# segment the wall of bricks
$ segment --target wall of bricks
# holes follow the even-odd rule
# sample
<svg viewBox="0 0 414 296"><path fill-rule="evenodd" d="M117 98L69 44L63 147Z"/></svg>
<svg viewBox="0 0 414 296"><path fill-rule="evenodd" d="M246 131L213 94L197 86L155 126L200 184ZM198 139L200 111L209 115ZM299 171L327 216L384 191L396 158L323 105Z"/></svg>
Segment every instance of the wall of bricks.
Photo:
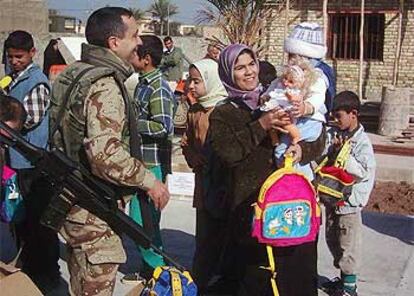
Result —
<svg viewBox="0 0 414 296"><path fill-rule="evenodd" d="M381 101L382 86L392 83L395 55L398 33L398 0L366 0L366 11L377 11L385 13L384 52L383 61L368 61L364 62L363 74L364 80L363 90L365 98L371 101ZM402 41L401 56L397 86L406 87L414 87L414 1L405 1L405 11L403 17L403 36ZM266 48L264 57L275 65L279 65L283 64L283 50L285 10L278 14L274 9L272 15L268 20L265 32ZM289 28L288 33L297 24L301 22L308 21L316 22L323 26L322 4L322 0L310 1L302 0L290 1L293 2L289 15ZM333 66L337 75L337 83L338 91L347 90L352 90L357 92L358 88L359 70L359 60L328 60L326 61ZM329 1L328 11L349 10L356 11L360 10L360 0L339 0L337 1Z"/></svg>

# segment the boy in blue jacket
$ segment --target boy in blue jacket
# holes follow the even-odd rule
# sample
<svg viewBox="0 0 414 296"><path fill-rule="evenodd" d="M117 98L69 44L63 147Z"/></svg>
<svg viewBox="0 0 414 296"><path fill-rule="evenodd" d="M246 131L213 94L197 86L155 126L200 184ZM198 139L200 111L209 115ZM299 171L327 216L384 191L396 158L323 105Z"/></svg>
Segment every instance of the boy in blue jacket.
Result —
<svg viewBox="0 0 414 296"><path fill-rule="evenodd" d="M358 96L354 93L350 91L344 91L335 96L333 104L333 115L337 123L337 128L333 128L328 131L328 142L327 151L334 154L340 150L346 140L350 139L351 149L350 154L344 165L344 170L348 173L353 176L355 181L352 187L351 195L345 202L334 206L325 203L326 213L326 240L329 249L334 258L334 266L338 268L341 273L340 278L336 278L329 282L323 285L334 296L357 296L357 274L361 244L361 232L362 226L361 211L367 203L374 184L376 164L372 145L358 118L360 107L360 101Z"/></svg>
<svg viewBox="0 0 414 296"><path fill-rule="evenodd" d="M11 147L8 152L9 160L8 165L17 172L18 185L24 201L26 213L24 220L16 225L16 232L19 245L23 248L20 258L22 269L45 294L59 284L60 274L58 262L59 256L59 242L57 234L52 230L40 224L40 218L51 194L47 188L46 181L27 159ZM10 73L5 73L12 77L12 81L7 88L7 94L17 99L23 106L27 114L21 133L24 138L33 145L43 148L47 147L49 131L49 116L48 111L50 100L50 87L48 79L38 65L33 62L36 52L32 35L25 31L18 30L9 34L4 45L10 67Z"/></svg>

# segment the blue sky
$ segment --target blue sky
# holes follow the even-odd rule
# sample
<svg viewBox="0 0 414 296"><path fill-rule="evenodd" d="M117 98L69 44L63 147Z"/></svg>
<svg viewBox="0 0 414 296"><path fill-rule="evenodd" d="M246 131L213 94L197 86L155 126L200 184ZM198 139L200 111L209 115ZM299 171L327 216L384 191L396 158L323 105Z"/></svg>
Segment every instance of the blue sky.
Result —
<svg viewBox="0 0 414 296"><path fill-rule="evenodd" d="M47 0L50 9L57 9L63 14L73 16L85 20L90 13L97 8L108 5L147 9L154 0ZM206 1L200 0L171 0L171 2L178 6L179 14L174 16L173 19L182 23L188 24L192 24L196 15L197 10L201 8Z"/></svg>

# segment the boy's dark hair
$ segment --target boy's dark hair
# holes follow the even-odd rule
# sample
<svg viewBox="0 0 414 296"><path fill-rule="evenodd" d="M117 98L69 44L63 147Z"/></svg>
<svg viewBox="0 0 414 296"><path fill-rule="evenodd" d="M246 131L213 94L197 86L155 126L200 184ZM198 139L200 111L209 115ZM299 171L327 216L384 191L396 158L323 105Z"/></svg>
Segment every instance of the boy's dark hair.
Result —
<svg viewBox="0 0 414 296"><path fill-rule="evenodd" d="M342 91L335 96L333 100L333 112L342 110L348 113L349 113L354 110L356 110L359 114L360 110L360 106L361 106L360 100L357 94L351 91Z"/></svg>
<svg viewBox="0 0 414 296"><path fill-rule="evenodd" d="M172 38L170 36L166 36L163 40L164 43L168 41L169 41L173 42Z"/></svg>
<svg viewBox="0 0 414 296"><path fill-rule="evenodd" d="M259 80L262 85L266 88L268 87L273 80L277 78L277 73L276 69L272 64L267 61L259 61Z"/></svg>
<svg viewBox="0 0 414 296"><path fill-rule="evenodd" d="M26 122L27 114L22 103L16 99L10 96L0 94L0 120L4 122L9 121L15 121L20 122L20 125L22 125Z"/></svg>
<svg viewBox="0 0 414 296"><path fill-rule="evenodd" d="M161 41L157 36L153 35L142 35L140 37L142 41L142 45L137 46L137 54L140 59L144 58L147 54L151 57L153 66L156 67L161 63L161 61L163 53L163 45Z"/></svg>
<svg viewBox="0 0 414 296"><path fill-rule="evenodd" d="M11 48L16 49L24 50L28 52L29 51L33 48L34 48L34 43L33 38L31 34L25 31L19 30L18 30L9 34L9 35L4 44L4 46L6 50Z"/></svg>
<svg viewBox="0 0 414 296"><path fill-rule="evenodd" d="M119 7L105 7L95 11L88 19L85 30L85 35L88 43L94 45L108 48L108 37L115 36L119 38L123 38L126 30L127 29L122 19L122 16L129 17L133 15L131 11L125 8Z"/></svg>

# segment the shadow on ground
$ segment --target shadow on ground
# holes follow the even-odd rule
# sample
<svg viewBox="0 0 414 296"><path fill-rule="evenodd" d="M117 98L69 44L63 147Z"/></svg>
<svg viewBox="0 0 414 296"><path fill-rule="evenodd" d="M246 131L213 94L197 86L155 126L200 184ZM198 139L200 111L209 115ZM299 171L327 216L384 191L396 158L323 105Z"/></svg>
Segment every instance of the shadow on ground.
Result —
<svg viewBox="0 0 414 296"><path fill-rule="evenodd" d="M191 267L193 255L195 247L195 241L194 236L185 232L179 230L167 229L162 229L161 232L165 252L180 264L187 268L187 269ZM127 255L127 262L121 266L119 271L125 274L128 273L132 273L136 272L140 270L141 262L141 257L139 253L136 244L132 240L127 237L123 237L123 242Z"/></svg>
<svg viewBox="0 0 414 296"><path fill-rule="evenodd" d="M193 256L195 248L195 237L192 235L185 232L179 230L167 229L162 229L161 232L162 238L164 243L165 249L168 254L175 259L182 265L188 269L191 267L192 263Z"/></svg>
<svg viewBox="0 0 414 296"><path fill-rule="evenodd" d="M403 242L410 245L414 245L414 218L400 215L395 215L379 213L371 212L364 211L362 215L362 220L364 225L379 233L398 239Z"/></svg>

